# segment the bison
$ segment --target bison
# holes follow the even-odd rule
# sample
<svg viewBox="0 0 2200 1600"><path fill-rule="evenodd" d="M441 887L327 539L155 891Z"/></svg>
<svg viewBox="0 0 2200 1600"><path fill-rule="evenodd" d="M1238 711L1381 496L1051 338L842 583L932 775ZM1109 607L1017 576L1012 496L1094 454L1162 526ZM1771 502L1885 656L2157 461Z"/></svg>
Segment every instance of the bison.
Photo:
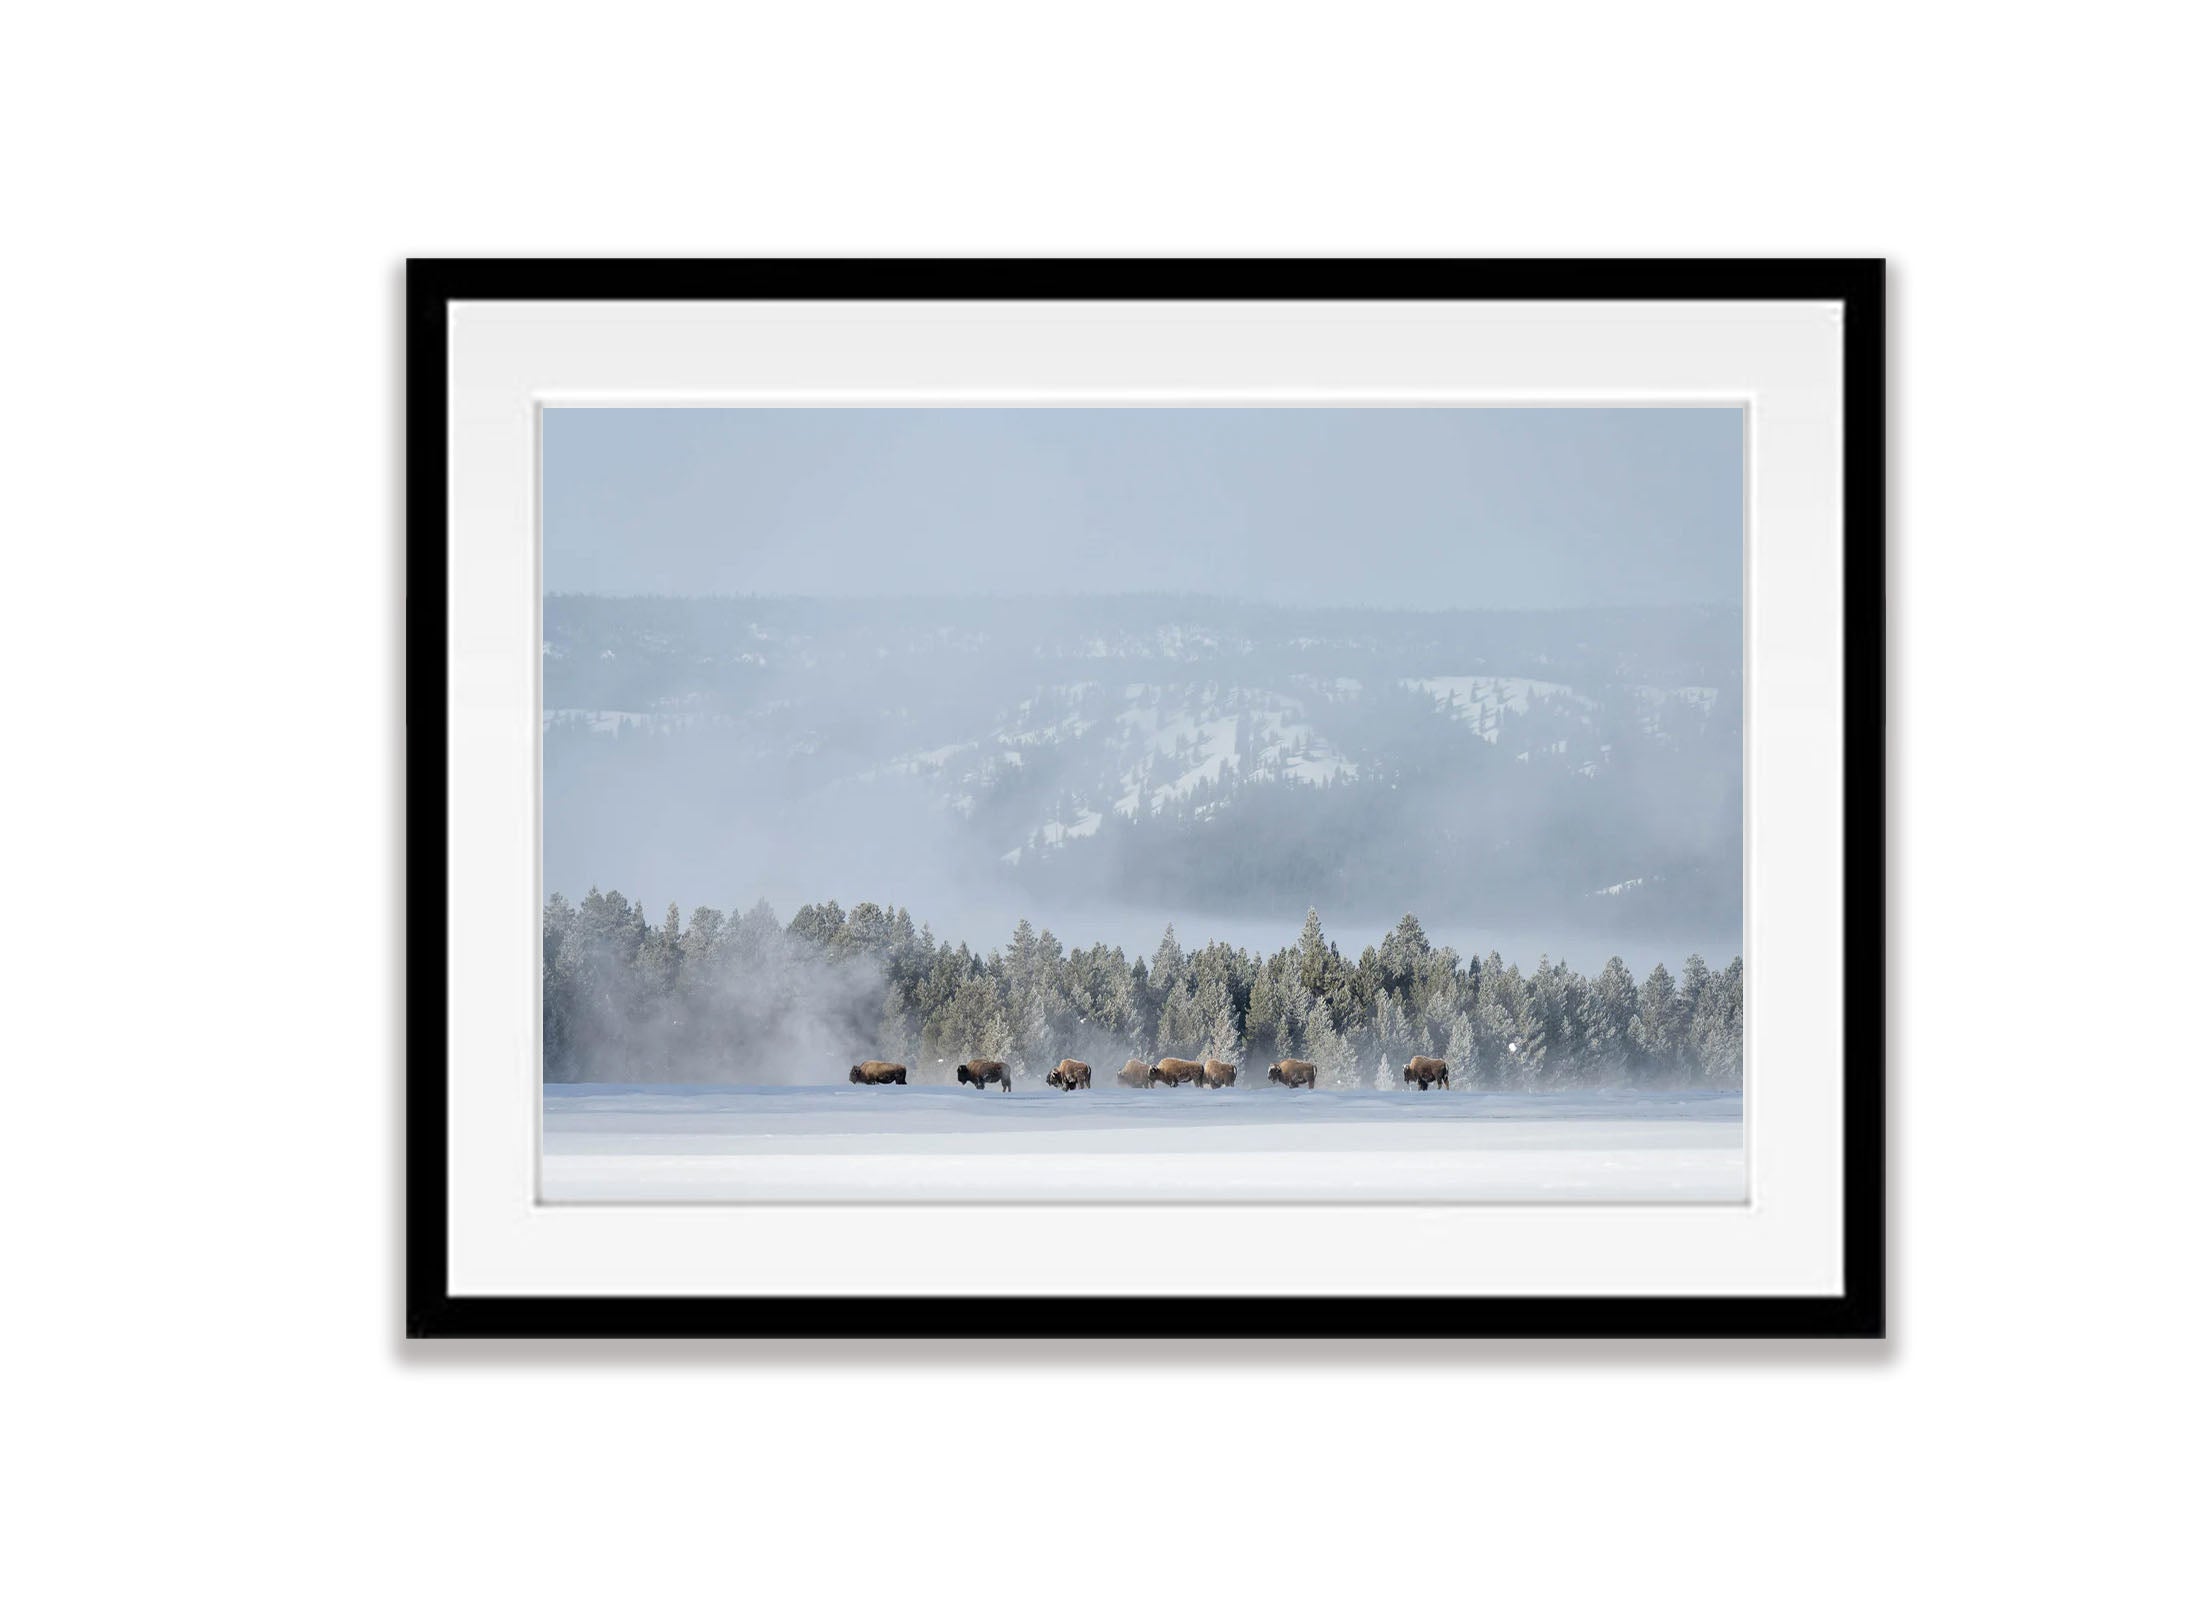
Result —
<svg viewBox="0 0 2200 1600"><path fill-rule="evenodd" d="M1046 1078L1047 1084L1067 1092L1091 1088L1091 1069L1088 1064L1072 1059L1064 1059Z"/></svg>
<svg viewBox="0 0 2200 1600"><path fill-rule="evenodd" d="M1317 1070L1314 1064L1297 1058L1287 1058L1272 1065L1267 1074L1269 1081L1293 1088L1314 1088Z"/></svg>
<svg viewBox="0 0 2200 1600"><path fill-rule="evenodd" d="M1415 1085L1423 1093L1434 1083L1449 1091L1450 1085L1447 1062L1442 1059L1416 1055L1405 1067L1403 1073L1404 1081Z"/></svg>
<svg viewBox="0 0 2200 1600"><path fill-rule="evenodd" d="M1149 1083L1164 1082L1174 1088L1188 1082L1199 1083L1204 1081L1204 1068L1201 1062L1181 1058L1165 1057L1149 1071Z"/></svg>
<svg viewBox="0 0 2200 1600"><path fill-rule="evenodd" d="M1127 1061L1123 1069L1118 1073L1116 1081L1122 1086L1140 1089L1151 1087L1151 1067L1143 1061L1134 1058Z"/></svg>
<svg viewBox="0 0 2200 1600"><path fill-rule="evenodd" d="M1203 1064L1201 1083L1204 1088L1215 1089L1235 1086L1237 1065L1210 1057Z"/></svg>
<svg viewBox="0 0 2200 1600"><path fill-rule="evenodd" d="M851 1067L849 1081L853 1084L907 1084L907 1069L904 1065L878 1060L868 1060Z"/></svg>
<svg viewBox="0 0 2200 1600"><path fill-rule="evenodd" d="M1004 1093L1012 1089L1009 1067L1003 1062L987 1060L973 1060L956 1068L957 1083L967 1083L980 1090L988 1083L999 1082Z"/></svg>

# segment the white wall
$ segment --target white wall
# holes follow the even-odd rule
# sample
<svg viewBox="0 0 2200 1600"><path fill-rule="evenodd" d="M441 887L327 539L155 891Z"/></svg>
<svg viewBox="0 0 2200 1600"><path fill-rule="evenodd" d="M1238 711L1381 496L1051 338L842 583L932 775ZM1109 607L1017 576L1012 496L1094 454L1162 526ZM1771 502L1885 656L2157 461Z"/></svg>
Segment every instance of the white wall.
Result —
<svg viewBox="0 0 2200 1600"><path fill-rule="evenodd" d="M676 8L43 8L11 22L0 113L8 153L5 431L9 1041L6 1102L12 1565L57 1570L22 1592L148 1592L197 1578L236 1591L663 1593L927 1592L997 1577L1046 1592L1806 1593L2140 1587L2189 1488L2189 1196L2178 1176L2194 1108L2189 843L2193 542L2190 225L2191 98L2166 8L2097 4L2041 24L1986 10L1976 25L1918 6L1250 7L1203 20L1181 4L1115 6L1046 21L1030 6ZM1898 833L1895 1338L1886 1348L1233 1348L1166 1358L1034 1351L403 1350L396 1339L394 1152L399 260L432 253L1885 253L1894 259Z"/></svg>

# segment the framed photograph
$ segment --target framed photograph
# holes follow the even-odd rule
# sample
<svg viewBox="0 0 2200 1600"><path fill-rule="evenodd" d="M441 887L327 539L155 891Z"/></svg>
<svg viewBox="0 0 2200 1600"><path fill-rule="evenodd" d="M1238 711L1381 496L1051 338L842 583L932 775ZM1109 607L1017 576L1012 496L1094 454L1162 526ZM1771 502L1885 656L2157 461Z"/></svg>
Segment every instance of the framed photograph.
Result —
<svg viewBox="0 0 2200 1600"><path fill-rule="evenodd" d="M1168 1338L1543 1336L1882 1336L1884 1329L1884 264L1878 261L490 261L413 261L408 268L408 1331L413 1335Z"/></svg>

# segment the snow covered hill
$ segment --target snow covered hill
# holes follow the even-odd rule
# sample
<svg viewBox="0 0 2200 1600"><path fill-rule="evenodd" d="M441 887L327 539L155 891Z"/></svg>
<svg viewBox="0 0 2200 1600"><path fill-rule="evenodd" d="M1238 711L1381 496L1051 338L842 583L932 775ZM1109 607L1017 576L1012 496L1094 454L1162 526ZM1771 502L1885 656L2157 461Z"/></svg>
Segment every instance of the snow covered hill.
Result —
<svg viewBox="0 0 2200 1600"><path fill-rule="evenodd" d="M1395 894L1574 915L1739 914L1740 615L1715 608L1574 613L1295 612L1188 596L945 603L782 599L666 600L552 596L545 603L544 657L548 856L553 888L643 882L676 862L786 893L884 896L894 887L850 881L858 869L996 891L1294 913L1313 902L1395 916Z"/></svg>

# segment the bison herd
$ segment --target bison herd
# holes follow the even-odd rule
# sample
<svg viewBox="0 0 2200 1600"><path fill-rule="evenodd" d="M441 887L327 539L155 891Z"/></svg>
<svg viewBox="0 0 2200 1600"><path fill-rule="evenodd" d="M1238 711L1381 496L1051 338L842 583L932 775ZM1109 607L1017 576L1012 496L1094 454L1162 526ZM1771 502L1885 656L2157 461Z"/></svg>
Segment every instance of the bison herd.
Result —
<svg viewBox="0 0 2200 1600"><path fill-rule="evenodd" d="M1188 1084L1210 1089L1235 1087L1238 1066L1211 1057L1201 1061L1166 1056L1153 1066L1132 1058L1114 1078L1123 1087L1146 1089L1165 1084L1173 1088ZM956 1067L956 1082L980 1089L997 1082L1004 1093L1013 1089L1009 1066L998 1060L971 1060ZM1404 1082L1424 1092L1432 1086L1451 1089L1447 1063L1442 1059L1416 1055L1404 1069ZM1269 1081L1287 1088L1315 1088L1318 1068L1312 1063L1292 1057L1273 1063L1266 1074ZM908 1084L907 1068L900 1064L870 1059L851 1068L848 1080L853 1084ZM1065 1059L1044 1079L1048 1085L1066 1092L1092 1088L1092 1068L1083 1061Z"/></svg>

